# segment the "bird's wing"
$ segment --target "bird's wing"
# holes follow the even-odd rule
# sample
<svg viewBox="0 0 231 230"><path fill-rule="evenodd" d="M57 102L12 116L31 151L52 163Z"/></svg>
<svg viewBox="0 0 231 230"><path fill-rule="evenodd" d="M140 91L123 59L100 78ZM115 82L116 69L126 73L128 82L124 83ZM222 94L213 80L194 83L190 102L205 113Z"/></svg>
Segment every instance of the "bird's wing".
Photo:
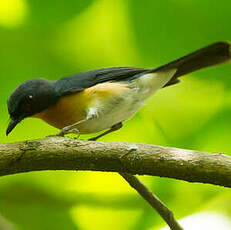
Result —
<svg viewBox="0 0 231 230"><path fill-rule="evenodd" d="M85 89L93 86L97 84L109 81L128 81L135 78L133 77L135 76L150 71L150 69L131 67L113 67L111 68L105 68L81 73L66 77L63 78L55 82L55 84L56 92L61 96L79 92Z"/></svg>
<svg viewBox="0 0 231 230"><path fill-rule="evenodd" d="M100 69L86 72L63 78L55 82L56 91L60 96L70 94L81 91L85 89L93 86L97 84L109 81L130 81L134 79L149 73L159 72L163 72L175 69L177 70L173 77L166 83L164 87L175 84L179 82L178 77L179 77L203 68L220 64L224 63L231 60L231 44L228 42L217 42L194 52L181 58L171 62L167 64L154 69L139 68L131 67L117 67Z"/></svg>

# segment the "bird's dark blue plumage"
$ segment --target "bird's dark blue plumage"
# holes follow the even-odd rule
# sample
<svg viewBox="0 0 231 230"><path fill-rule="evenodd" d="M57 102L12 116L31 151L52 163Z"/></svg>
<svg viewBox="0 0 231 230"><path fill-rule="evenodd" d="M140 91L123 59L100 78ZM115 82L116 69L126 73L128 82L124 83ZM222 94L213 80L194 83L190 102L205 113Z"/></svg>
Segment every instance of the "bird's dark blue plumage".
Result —
<svg viewBox="0 0 231 230"><path fill-rule="evenodd" d="M115 81L129 81L130 79L134 79L134 76L149 71L149 69L132 67L113 67L109 68L106 68L89 71L72 75L72 76L65 77L55 82L56 88L56 92L62 96L74 93L79 92L85 89L93 86L97 84L106 82Z"/></svg>

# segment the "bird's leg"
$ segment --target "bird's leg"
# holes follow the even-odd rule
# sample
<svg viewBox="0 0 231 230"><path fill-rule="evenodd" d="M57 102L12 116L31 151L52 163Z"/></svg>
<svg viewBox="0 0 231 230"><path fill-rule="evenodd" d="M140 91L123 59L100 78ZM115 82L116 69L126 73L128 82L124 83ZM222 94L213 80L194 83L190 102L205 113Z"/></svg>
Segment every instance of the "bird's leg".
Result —
<svg viewBox="0 0 231 230"><path fill-rule="evenodd" d="M59 136L63 136L69 133L76 133L78 136L76 137L79 137L80 133L79 130L74 126L76 126L88 120L88 118L86 118L84 119L79 121L75 123L68 126L66 126L60 130L61 131L57 134L55 135Z"/></svg>
<svg viewBox="0 0 231 230"><path fill-rule="evenodd" d="M66 126L60 130L61 131L56 134L47 136L48 137L63 136L69 133L76 133L78 135L77 138L79 137L80 133L78 129L74 127L77 125L88 120L87 118L82 120L81 120L71 125L67 126Z"/></svg>
<svg viewBox="0 0 231 230"><path fill-rule="evenodd" d="M89 139L89 141L95 141L100 138L100 137L105 136L105 135L120 129L121 127L122 129L122 122L121 122L119 123L118 123L114 125L108 130L101 134L95 137Z"/></svg>
<svg viewBox="0 0 231 230"><path fill-rule="evenodd" d="M70 133L75 133L77 134L77 138L79 137L80 133L80 131L75 127L78 125L91 119L96 118L97 118L98 114L97 115L97 110L96 110L92 108L90 109L89 110L86 118L75 123L68 126L66 126L60 130L60 132L54 135L50 135L47 137L62 136L63 136Z"/></svg>

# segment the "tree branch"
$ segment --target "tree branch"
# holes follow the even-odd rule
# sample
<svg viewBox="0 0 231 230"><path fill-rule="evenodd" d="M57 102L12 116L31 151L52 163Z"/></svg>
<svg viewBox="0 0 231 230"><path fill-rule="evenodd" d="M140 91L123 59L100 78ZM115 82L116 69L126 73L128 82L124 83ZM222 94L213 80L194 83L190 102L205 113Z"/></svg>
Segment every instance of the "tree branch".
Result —
<svg viewBox="0 0 231 230"><path fill-rule="evenodd" d="M143 174L169 177L194 182L199 182L208 183L230 187L231 185L231 157L220 153L211 153L188 150L159 146L134 143L112 143L83 141L67 138L51 138L53 139L32 140L18 143L6 144L0 144L0 176L23 172L43 170L87 170L110 171L120 172L121 176L160 214L172 230L180 230L182 229L175 219L171 211L152 193L147 188L144 184L131 174Z"/></svg>
<svg viewBox="0 0 231 230"><path fill-rule="evenodd" d="M101 143L98 146L98 142L93 142L79 141L72 139L63 138L59 139L49 139L29 141L19 143L0 145L0 175L5 175L28 171L56 169L66 169L73 170L80 169L84 169L86 164L91 165L89 169L97 170L97 163L101 155L106 154L100 161L104 159L107 154L110 158L110 152L114 153L111 157L116 153L118 147L119 153L118 151L119 160L123 165L122 160L133 152L138 150L138 146L135 144L128 146L124 149L123 148L119 149L124 143L116 143L115 149L110 148L108 145L113 145L113 143L108 143L104 146L105 143ZM173 213L136 177L135 176L125 172L120 172L121 176L156 210L169 226L171 230L183 230L174 218ZM89 159L93 157L94 159L94 163ZM60 167L60 160L62 160L62 166ZM88 156L85 159L81 156ZM84 163L84 168L81 164ZM47 165L46 162L50 162ZM101 170L106 171L103 168ZM116 169L112 171L117 171ZM115 157L113 157L114 161Z"/></svg>
<svg viewBox="0 0 231 230"><path fill-rule="evenodd" d="M172 178L193 182L197 182L208 183L227 187L231 187L231 157L220 153L211 153L167 147L134 143L120 143L98 142L81 141L68 138L49 138L51 139L33 140L18 143L4 144L0 144L0 176L30 171L45 170L83 170L106 171L112 171L144 175L142 174Z"/></svg>
<svg viewBox="0 0 231 230"><path fill-rule="evenodd" d="M175 219L173 213L169 210L165 204L160 201L159 198L150 191L149 190L136 176L130 174L124 173L120 173L120 174L130 185L132 187L152 206L159 214L165 221L167 223L171 230L183 230L183 229L178 223Z"/></svg>

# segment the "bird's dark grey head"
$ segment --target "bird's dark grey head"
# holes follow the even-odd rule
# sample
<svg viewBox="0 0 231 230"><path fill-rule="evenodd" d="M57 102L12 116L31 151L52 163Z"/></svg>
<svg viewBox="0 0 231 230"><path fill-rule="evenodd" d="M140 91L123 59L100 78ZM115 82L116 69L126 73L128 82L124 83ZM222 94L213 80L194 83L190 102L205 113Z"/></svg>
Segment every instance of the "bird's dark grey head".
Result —
<svg viewBox="0 0 231 230"><path fill-rule="evenodd" d="M27 81L23 83L14 90L10 96L7 103L9 115L11 120L6 132L7 136L19 122L25 118L36 114L44 110L50 106L55 104L58 101L59 97L56 93L54 83L44 79L33 79Z"/></svg>

